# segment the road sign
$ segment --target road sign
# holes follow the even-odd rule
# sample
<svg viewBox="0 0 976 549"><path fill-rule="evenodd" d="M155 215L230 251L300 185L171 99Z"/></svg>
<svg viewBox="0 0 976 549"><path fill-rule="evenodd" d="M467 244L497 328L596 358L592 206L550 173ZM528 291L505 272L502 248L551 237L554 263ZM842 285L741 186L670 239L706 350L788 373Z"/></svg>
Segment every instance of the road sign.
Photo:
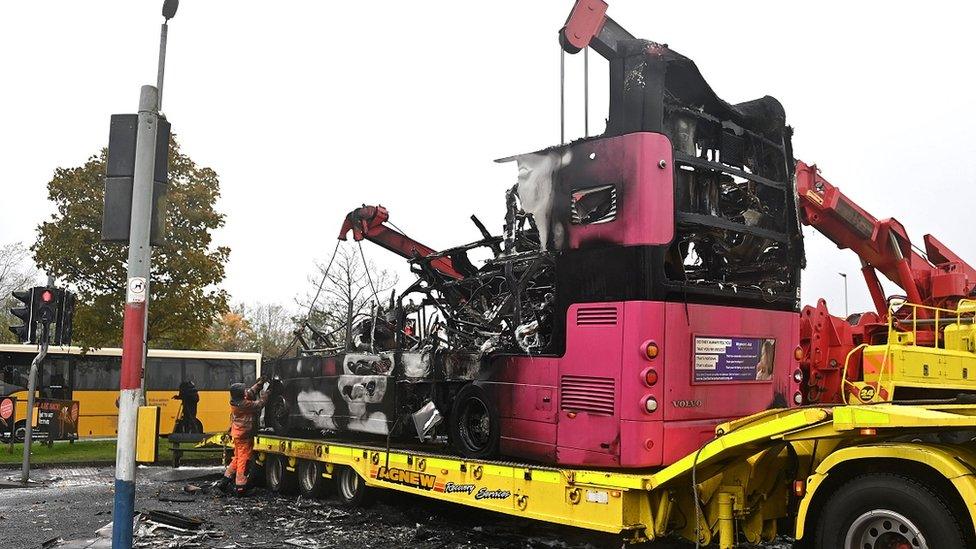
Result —
<svg viewBox="0 0 976 549"><path fill-rule="evenodd" d="M0 401L0 419L8 420L12 415L14 410L14 404L11 398L7 398Z"/></svg>
<svg viewBox="0 0 976 549"><path fill-rule="evenodd" d="M128 287L127 302L144 302L146 299L146 279L143 277L131 277L128 282Z"/></svg>

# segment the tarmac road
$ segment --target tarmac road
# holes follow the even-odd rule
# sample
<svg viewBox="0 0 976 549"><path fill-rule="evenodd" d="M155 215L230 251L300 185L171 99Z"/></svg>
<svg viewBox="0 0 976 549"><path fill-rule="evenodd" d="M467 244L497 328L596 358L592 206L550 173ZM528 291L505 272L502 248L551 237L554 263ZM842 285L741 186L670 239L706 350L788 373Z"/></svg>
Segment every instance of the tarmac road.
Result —
<svg viewBox="0 0 976 549"><path fill-rule="evenodd" d="M183 491L186 484L206 485L203 474L215 479L220 469L213 467L183 467L177 470L161 467L139 467L136 510L163 510L201 518L205 523L199 533L182 533L140 525L134 547L199 547L237 549L306 548L340 547L344 549L393 547L448 548L558 548L562 549L620 547L619 539L556 525L546 524L390 492L370 509L346 509L333 499L313 500L279 496L257 488L248 498L224 497L202 493L190 495ZM110 539L97 537L95 531L111 522L114 470L110 467L43 468L32 473L32 479L44 479L45 483L29 488L0 489L0 537L3 549L53 547L72 549L110 547ZM676 542L645 545L649 549L687 549L690 545ZM0 469L0 480L12 475L19 479L19 471ZM788 549L790 544L777 544L776 549Z"/></svg>

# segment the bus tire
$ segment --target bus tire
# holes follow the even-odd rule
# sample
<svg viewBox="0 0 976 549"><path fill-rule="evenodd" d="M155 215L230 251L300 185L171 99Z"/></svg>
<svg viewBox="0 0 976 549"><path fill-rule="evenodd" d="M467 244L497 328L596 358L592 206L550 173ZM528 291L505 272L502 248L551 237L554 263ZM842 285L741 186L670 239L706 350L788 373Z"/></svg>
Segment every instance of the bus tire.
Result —
<svg viewBox="0 0 976 549"><path fill-rule="evenodd" d="M481 386L469 383L460 390L455 397L449 420L449 438L456 451L463 457L475 459L487 459L495 456L498 450L500 435L500 423L499 416L485 389Z"/></svg>
<svg viewBox="0 0 976 549"><path fill-rule="evenodd" d="M966 542L957 517L951 506L941 497L925 485L910 477L891 473L870 473L855 478L840 487L829 499L824 507L816 528L815 545L816 549L861 549L865 547L907 547L923 549L965 549Z"/></svg>
<svg viewBox="0 0 976 549"><path fill-rule="evenodd" d="M269 455L265 461L264 467L266 487L270 490L279 494L288 495L295 493L297 486L297 475L287 470L288 458L276 455Z"/></svg>
<svg viewBox="0 0 976 549"><path fill-rule="evenodd" d="M15 423L14 432L14 441L18 443L24 443L26 436L26 420L20 420Z"/></svg>
<svg viewBox="0 0 976 549"><path fill-rule="evenodd" d="M284 436L288 434L289 420L290 411L287 403L283 395L278 394L271 397L265 409L264 416L264 420L265 426L270 428L272 432L278 435Z"/></svg>
<svg viewBox="0 0 976 549"><path fill-rule="evenodd" d="M342 466L337 468L335 474L336 490L339 500L345 505L351 507L366 507L372 504L375 498L375 490L367 486L363 480L355 470L347 466Z"/></svg>
<svg viewBox="0 0 976 549"><path fill-rule="evenodd" d="M297 467L298 485L298 490L301 496L309 498L321 498L326 495L328 488L328 480L322 476L325 471L325 464L317 461L309 460L299 460Z"/></svg>

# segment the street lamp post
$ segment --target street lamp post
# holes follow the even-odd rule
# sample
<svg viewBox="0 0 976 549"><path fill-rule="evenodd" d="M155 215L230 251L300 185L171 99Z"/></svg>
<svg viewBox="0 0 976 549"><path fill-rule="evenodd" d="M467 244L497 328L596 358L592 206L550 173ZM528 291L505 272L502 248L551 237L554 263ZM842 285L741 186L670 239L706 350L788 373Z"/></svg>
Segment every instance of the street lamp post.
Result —
<svg viewBox="0 0 976 549"><path fill-rule="evenodd" d="M179 4L179 0L165 0L162 11L164 21L161 25L157 75L157 91L158 95L157 104L157 110L162 111L163 85L165 66L165 61L168 32L168 21L175 16Z"/></svg>
<svg viewBox="0 0 976 549"><path fill-rule="evenodd" d="M151 245L150 241L156 156L157 131L160 121L159 113L166 41L167 21L175 15L179 0L165 0L163 8L164 22L161 33L157 88L149 85L142 86L140 94L132 187L127 270L126 298L123 321L123 347L121 361L118 432L117 444L112 549L131 549L132 545L135 495L135 460L138 410L142 396L142 376L145 366L151 261Z"/></svg>

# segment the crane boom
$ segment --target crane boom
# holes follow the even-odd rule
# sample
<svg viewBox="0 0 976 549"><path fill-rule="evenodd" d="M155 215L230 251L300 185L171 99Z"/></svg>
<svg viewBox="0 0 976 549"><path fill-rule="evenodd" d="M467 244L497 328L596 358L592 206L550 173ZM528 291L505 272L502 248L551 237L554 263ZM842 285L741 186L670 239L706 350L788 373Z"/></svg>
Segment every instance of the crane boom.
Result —
<svg viewBox="0 0 976 549"><path fill-rule="evenodd" d="M428 257L438 254L435 250L421 243L384 224L389 218L388 210L381 206L363 206L348 213L344 221L338 239L347 241L347 235L351 230L354 241L368 240L407 259L413 259L417 257ZM465 278L462 274L456 270L451 259L447 257L435 257L430 262L430 266L438 272L451 278L458 279Z"/></svg>
<svg viewBox="0 0 976 549"><path fill-rule="evenodd" d="M823 299L801 311L800 345L803 351L804 388L806 402L840 402L846 381L861 380L863 356L860 350L862 344L881 343L888 337L888 314L889 306L878 276L879 272L903 289L909 302L930 307L955 308L960 300L971 296L976 285L976 271L932 235L924 235L925 254L913 246L904 226L893 218L879 219L861 207L821 176L816 166L797 161L795 175L801 221L825 235L841 249L850 249L860 258L864 277L876 311L843 318L831 315ZM938 326L931 325L914 335L922 342L933 345L938 341ZM919 318L927 317L928 309L913 308Z"/></svg>
<svg viewBox="0 0 976 549"><path fill-rule="evenodd" d="M878 314L883 318L887 315L887 306L876 272L880 272L904 290L910 303L938 306L969 296L976 285L976 270L931 235L924 235L926 254L922 254L913 246L904 226L894 218L880 220L856 204L836 187L822 177L815 166L798 161L796 168L796 183L802 222L813 227L826 236L840 248L852 250L862 260L862 270Z"/></svg>

